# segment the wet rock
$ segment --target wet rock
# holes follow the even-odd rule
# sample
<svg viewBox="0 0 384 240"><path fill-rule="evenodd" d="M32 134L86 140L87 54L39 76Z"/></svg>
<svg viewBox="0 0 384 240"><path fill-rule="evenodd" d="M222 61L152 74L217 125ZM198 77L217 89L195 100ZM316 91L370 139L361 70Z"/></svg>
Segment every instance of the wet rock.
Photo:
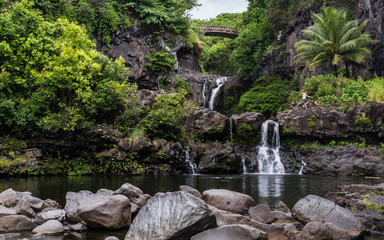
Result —
<svg viewBox="0 0 384 240"><path fill-rule="evenodd" d="M67 212L66 218L71 222L78 223L83 221L91 228L99 228L116 229L129 226L131 222L130 202L127 197L119 194L113 196L113 191L109 190L101 189L95 195L88 191L80 191L79 193L69 192L66 194L67 203L64 210Z"/></svg>
<svg viewBox="0 0 384 240"><path fill-rule="evenodd" d="M152 197L140 211L134 220L125 238L127 240L140 240L145 239L150 240L173 239L188 239L197 233L216 226L215 218L204 201L187 193L182 191L170 192Z"/></svg>
<svg viewBox="0 0 384 240"><path fill-rule="evenodd" d="M240 240L256 240L267 239L267 237L265 233L255 228L245 225L235 224L237 225L229 225L218 228L208 230L198 234L192 237L191 240L235 240L233 239Z"/></svg>
<svg viewBox="0 0 384 240"><path fill-rule="evenodd" d="M228 190L222 189L211 189L203 192L202 196L204 201L208 204L220 209L229 211L234 213L245 214L247 213L249 208L256 205L255 201L248 195Z"/></svg>
<svg viewBox="0 0 384 240"><path fill-rule="evenodd" d="M120 239L114 236L110 236L104 239L105 240L118 240Z"/></svg>
<svg viewBox="0 0 384 240"><path fill-rule="evenodd" d="M120 194L126 196L130 201L130 202L134 203L140 207L140 208L144 206L147 200L147 198L144 194L142 190L129 183L124 183L119 189L114 192L114 194Z"/></svg>
<svg viewBox="0 0 384 240"><path fill-rule="evenodd" d="M186 185L183 185L179 187L179 190L187 192L193 195L194 196L199 198L202 199L202 197L201 193L197 190L191 187Z"/></svg>
<svg viewBox="0 0 384 240"><path fill-rule="evenodd" d="M65 217L66 213L64 210L49 210L51 211L47 211L39 213L36 216L36 223L41 224L49 220L56 220L60 222L62 222Z"/></svg>
<svg viewBox="0 0 384 240"><path fill-rule="evenodd" d="M294 232L290 226L285 226L281 225L273 224L274 226L272 229L267 232L268 240L301 240L297 233L295 231Z"/></svg>
<svg viewBox="0 0 384 240"><path fill-rule="evenodd" d="M1 218L0 219L0 232L9 232L24 231L31 230L36 227L36 225L33 221L33 220L25 216L21 215L8 215L10 216L5 216Z"/></svg>
<svg viewBox="0 0 384 240"><path fill-rule="evenodd" d="M326 223L324 224L328 229L329 234L331 239L339 240L337 239L350 240L355 239L355 236L351 236L345 229L342 229L338 227L331 223Z"/></svg>
<svg viewBox="0 0 384 240"><path fill-rule="evenodd" d="M12 189L10 188L0 193L0 204L6 207L12 207L16 206L19 201L19 197L15 191Z"/></svg>
<svg viewBox="0 0 384 240"><path fill-rule="evenodd" d="M48 221L41 225L33 229L32 232L34 233L48 235L54 235L59 234L64 232L64 227L62 223L56 220L48 220Z"/></svg>
<svg viewBox="0 0 384 240"><path fill-rule="evenodd" d="M302 223L306 223L315 221L332 223L337 227L347 230L351 236L357 236L361 233L362 227L360 221L349 211L337 205L333 202L315 195L309 195L302 199L297 202L292 210L292 215Z"/></svg>
<svg viewBox="0 0 384 240"><path fill-rule="evenodd" d="M301 233L301 237L304 239L309 240L327 240L332 239L329 230L325 225L320 222L311 222L307 224L306 224L303 229Z"/></svg>
<svg viewBox="0 0 384 240"><path fill-rule="evenodd" d="M33 209L32 209L30 204L28 200L24 195L19 201L15 207L14 207L18 214L26 215L27 216L31 218L34 218L36 214L35 213Z"/></svg>

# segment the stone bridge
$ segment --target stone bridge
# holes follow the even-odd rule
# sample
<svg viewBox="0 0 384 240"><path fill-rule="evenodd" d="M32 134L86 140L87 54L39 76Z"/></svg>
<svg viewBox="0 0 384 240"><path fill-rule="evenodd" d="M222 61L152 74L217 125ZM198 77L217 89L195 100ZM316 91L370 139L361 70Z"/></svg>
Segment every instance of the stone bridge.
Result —
<svg viewBox="0 0 384 240"><path fill-rule="evenodd" d="M206 37L207 36L216 36L229 38L233 39L237 37L238 35L238 33L234 28L226 26L222 26L206 25L195 25L201 28L204 32Z"/></svg>

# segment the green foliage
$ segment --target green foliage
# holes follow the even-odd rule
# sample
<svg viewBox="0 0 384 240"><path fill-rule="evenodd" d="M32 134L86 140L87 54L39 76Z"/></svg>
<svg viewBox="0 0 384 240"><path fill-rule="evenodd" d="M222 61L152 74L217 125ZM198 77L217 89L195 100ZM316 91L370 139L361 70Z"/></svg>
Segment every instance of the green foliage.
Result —
<svg viewBox="0 0 384 240"><path fill-rule="evenodd" d="M169 94L164 94L159 96L155 99L155 103L144 120L142 122L143 126L146 130L148 135L153 138L163 138L167 140L177 140L184 136L184 118L192 113L195 108L195 106L192 102L185 99L186 93L183 89L179 93Z"/></svg>
<svg viewBox="0 0 384 240"><path fill-rule="evenodd" d="M37 133L45 130L50 131L70 131L87 128L95 122L112 120L124 105L127 98L126 92L128 87L127 78L129 72L121 58L113 62L108 58L95 50L95 43L89 39L84 28L63 19L52 22L45 21L38 11L32 9L32 2L22 1L15 4L0 16L0 57L1 63L0 86L0 129L28 133Z"/></svg>
<svg viewBox="0 0 384 240"><path fill-rule="evenodd" d="M351 104L360 103L365 102L368 91L366 82L364 82L360 79L357 81L353 80L343 77L336 77L332 75L328 74L329 75L319 75L310 77L306 79L303 87L303 91L307 91L314 99L320 103L331 104Z"/></svg>
<svg viewBox="0 0 384 240"><path fill-rule="evenodd" d="M370 118L358 115L356 117L355 124L362 127L367 127L373 129L373 125L371 120Z"/></svg>
<svg viewBox="0 0 384 240"><path fill-rule="evenodd" d="M238 126L237 126L236 130L234 133L233 139L236 144L248 144L250 145L255 144L258 142L257 133L255 133L250 125L246 123L242 123Z"/></svg>
<svg viewBox="0 0 384 240"><path fill-rule="evenodd" d="M253 9L248 17L249 21L250 22L243 26L241 30L239 30L239 35L233 42L234 46L234 50L231 57L231 61L234 65L237 71L245 80L254 79L259 66L259 64L264 53L266 48L271 44L273 37L271 26L272 26L264 9Z"/></svg>
<svg viewBox="0 0 384 240"><path fill-rule="evenodd" d="M233 50L231 46L232 40L230 39L219 39L215 44L210 47L205 47L201 57L202 66L205 72L217 74L225 76L232 75L235 73L234 65L230 58Z"/></svg>
<svg viewBox="0 0 384 240"><path fill-rule="evenodd" d="M308 118L307 121L308 119L308 126L312 128L316 127L316 123L314 122L312 118Z"/></svg>
<svg viewBox="0 0 384 240"><path fill-rule="evenodd" d="M10 137L6 137L4 138L0 138L0 150L19 150L26 149L27 147L27 145L25 141L17 139L18 138Z"/></svg>
<svg viewBox="0 0 384 240"><path fill-rule="evenodd" d="M264 77L257 79L253 84L251 89L240 97L239 108L244 111L260 112L268 116L272 116L283 109L287 103L287 98L289 94L287 82L278 78L269 76L264 76Z"/></svg>
<svg viewBox="0 0 384 240"><path fill-rule="evenodd" d="M148 61L145 65L147 67L153 72L163 78L167 78L169 75L175 64L175 60L172 56L170 52L164 49L160 51L153 51L148 55L144 58Z"/></svg>
<svg viewBox="0 0 384 240"><path fill-rule="evenodd" d="M192 94L193 92L193 90L191 86L189 86L187 82L183 79L177 76L176 75L175 82L175 87L177 92L181 92L183 90L188 94Z"/></svg>
<svg viewBox="0 0 384 240"><path fill-rule="evenodd" d="M313 14L312 18L315 24L302 31L303 35L311 40L301 40L294 45L298 54L296 57L300 61L306 61L308 67L334 67L336 76L337 76L337 66L344 62L347 73L349 77L349 63L363 63L367 57L372 51L366 46L374 42L370 37L369 33L361 33L362 29L368 23L368 19L359 25L359 20L349 20L348 16L346 11L330 7L322 9L319 14Z"/></svg>
<svg viewBox="0 0 384 240"><path fill-rule="evenodd" d="M375 77L367 83L368 92L367 99L367 100L382 103L384 102L384 78Z"/></svg>

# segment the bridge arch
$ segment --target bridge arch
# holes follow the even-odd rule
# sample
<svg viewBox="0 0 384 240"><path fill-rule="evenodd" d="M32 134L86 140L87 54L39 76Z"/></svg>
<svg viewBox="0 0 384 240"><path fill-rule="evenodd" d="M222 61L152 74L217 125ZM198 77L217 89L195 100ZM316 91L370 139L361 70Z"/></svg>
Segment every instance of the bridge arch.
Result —
<svg viewBox="0 0 384 240"><path fill-rule="evenodd" d="M196 25L204 31L204 35L207 36L216 36L234 39L234 38L238 37L238 32L234 28L226 26L205 25Z"/></svg>

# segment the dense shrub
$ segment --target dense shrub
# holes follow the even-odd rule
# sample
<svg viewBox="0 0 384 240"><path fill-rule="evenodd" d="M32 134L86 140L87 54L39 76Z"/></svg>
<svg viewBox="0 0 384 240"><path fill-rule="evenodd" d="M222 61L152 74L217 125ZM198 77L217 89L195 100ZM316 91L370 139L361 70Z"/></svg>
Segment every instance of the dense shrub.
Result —
<svg viewBox="0 0 384 240"><path fill-rule="evenodd" d="M32 8L33 3L28 1L23 1L15 4L6 11L0 14L0 61L1 65L0 80L0 129L10 131L25 132L57 131L61 130L68 131L85 128L98 121L112 121L124 106L127 100L127 93L130 86L127 82L128 71L123 60L119 59L113 62L108 58L95 50L95 43L89 39L84 28L63 19L52 22L46 21L37 10Z"/></svg>
<svg viewBox="0 0 384 240"><path fill-rule="evenodd" d="M163 138L167 140L179 140L184 134L184 118L192 113L195 108L195 104L185 99L187 93L185 90L181 90L179 93L169 94L164 94L160 96L155 99L155 103L144 120L142 121L143 125L146 130L148 135L153 138Z"/></svg>
<svg viewBox="0 0 384 240"><path fill-rule="evenodd" d="M269 116L273 116L279 111L283 110L286 104L287 99L289 92L287 81L282 80L276 77L266 76L258 79L252 84L252 88L247 92L241 96L239 104L239 108L244 111L260 112Z"/></svg>
<svg viewBox="0 0 384 240"><path fill-rule="evenodd" d="M328 74L329 75L319 75L310 77L306 79L303 87L303 91L308 91L309 95L311 95L316 102L329 104L336 103L340 104L341 103L360 103L365 101L368 93L367 87L367 83L362 81L361 79L357 81L343 77L336 77L332 75Z"/></svg>
<svg viewBox="0 0 384 240"><path fill-rule="evenodd" d="M368 90L367 100L372 101L383 103L384 101L384 78L381 78L377 77L367 82Z"/></svg>
<svg viewBox="0 0 384 240"><path fill-rule="evenodd" d="M164 49L160 51L153 51L148 55L144 58L148 61L145 65L147 67L153 72L163 78L167 78L169 75L174 66L176 61L175 60L172 56L170 52Z"/></svg>

